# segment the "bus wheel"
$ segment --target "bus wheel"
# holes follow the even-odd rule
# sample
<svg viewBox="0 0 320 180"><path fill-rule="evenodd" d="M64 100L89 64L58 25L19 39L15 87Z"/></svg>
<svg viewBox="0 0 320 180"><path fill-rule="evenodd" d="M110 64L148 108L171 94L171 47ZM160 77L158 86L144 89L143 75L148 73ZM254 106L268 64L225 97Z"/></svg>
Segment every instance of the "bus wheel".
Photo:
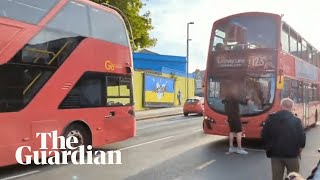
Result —
<svg viewBox="0 0 320 180"><path fill-rule="evenodd" d="M75 123L70 125L65 129L64 136L65 138L74 137L78 140L78 143L74 144L73 145L72 143L73 147L78 147L84 145L86 150L87 145L91 145L91 134L89 128L85 125L79 123Z"/></svg>

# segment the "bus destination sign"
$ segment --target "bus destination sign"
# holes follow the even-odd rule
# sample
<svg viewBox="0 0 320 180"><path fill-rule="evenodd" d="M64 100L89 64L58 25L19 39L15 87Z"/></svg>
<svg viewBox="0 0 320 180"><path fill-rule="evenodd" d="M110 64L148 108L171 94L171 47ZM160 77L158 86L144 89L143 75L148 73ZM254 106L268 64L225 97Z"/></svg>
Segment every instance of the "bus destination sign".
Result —
<svg viewBox="0 0 320 180"><path fill-rule="evenodd" d="M247 64L246 59L242 58L230 58L222 56L218 56L220 57L217 57L216 61L216 65L221 68L230 68L239 67L243 67L247 66Z"/></svg>
<svg viewBox="0 0 320 180"><path fill-rule="evenodd" d="M272 60L273 60L272 56L262 55L256 55L252 54L248 56L236 57L229 57L224 55L222 56L217 56L216 58L215 65L220 68L237 68L242 67L255 68L267 70L274 69L275 67L275 65Z"/></svg>

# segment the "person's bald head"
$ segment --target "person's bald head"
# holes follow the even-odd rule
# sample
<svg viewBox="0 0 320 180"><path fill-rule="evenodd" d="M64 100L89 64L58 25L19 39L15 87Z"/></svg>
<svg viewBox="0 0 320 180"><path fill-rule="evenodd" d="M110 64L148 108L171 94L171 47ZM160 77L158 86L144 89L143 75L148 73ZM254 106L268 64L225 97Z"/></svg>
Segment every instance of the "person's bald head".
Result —
<svg viewBox="0 0 320 180"><path fill-rule="evenodd" d="M292 111L294 106L294 102L290 99L289 98L285 98L281 100L280 106L282 110L285 110Z"/></svg>

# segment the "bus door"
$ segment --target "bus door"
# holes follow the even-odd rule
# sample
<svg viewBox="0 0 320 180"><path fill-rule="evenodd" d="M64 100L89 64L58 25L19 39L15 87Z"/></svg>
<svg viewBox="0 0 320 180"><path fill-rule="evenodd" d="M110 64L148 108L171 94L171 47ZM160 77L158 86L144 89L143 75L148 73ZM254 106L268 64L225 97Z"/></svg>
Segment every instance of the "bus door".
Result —
<svg viewBox="0 0 320 180"><path fill-rule="evenodd" d="M0 66L0 84L1 82L0 91L0 138L1 136L0 145L0 167L4 163L15 163L15 153L18 147L23 146L30 146L32 140L31 135L31 130L30 123L28 119L28 114L24 114L22 110L25 106L24 102L26 100L22 93L24 85L23 74L23 70L25 70L20 67L6 64ZM23 155L26 155L27 151L23 151Z"/></svg>
<svg viewBox="0 0 320 180"><path fill-rule="evenodd" d="M105 121L106 136L109 142L113 142L118 141L122 139L126 139L129 135L128 133L131 133L130 129L132 126L133 121L133 117L132 113L130 114L132 108L133 102L132 81L132 77L130 76L117 75L113 74L112 76L107 76L106 79L107 107L105 117Z"/></svg>
<svg viewBox="0 0 320 180"><path fill-rule="evenodd" d="M309 123L309 111L310 107L309 102L309 90L307 85L305 83L303 86L303 121L304 127L308 127Z"/></svg>
<svg viewBox="0 0 320 180"><path fill-rule="evenodd" d="M304 127L307 127L308 125L308 103L303 103L303 119L302 119Z"/></svg>

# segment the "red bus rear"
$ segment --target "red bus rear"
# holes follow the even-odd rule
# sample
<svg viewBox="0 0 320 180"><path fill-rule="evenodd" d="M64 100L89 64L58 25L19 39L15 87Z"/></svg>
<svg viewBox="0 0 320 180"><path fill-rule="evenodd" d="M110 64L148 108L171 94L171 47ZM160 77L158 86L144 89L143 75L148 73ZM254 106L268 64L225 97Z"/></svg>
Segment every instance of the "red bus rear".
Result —
<svg viewBox="0 0 320 180"><path fill-rule="evenodd" d="M281 21L281 16L269 13L255 12L250 12L233 15L216 21L213 25L208 55L206 75L205 76L205 105L203 127L205 133L228 136L229 130L227 119L222 101L231 85L237 85L241 92L239 97L244 103L240 105L241 120L243 127L243 136L247 138L260 138L261 131L265 120L269 114L279 110L280 100L285 97L289 97L296 102L295 112L301 119L306 127L316 123L319 106L318 95L318 84L319 70L317 62L320 60L318 51L312 47L310 53L318 54L309 60L295 54L302 53L309 53L303 49L298 47L298 41L290 46L292 50L284 51L284 45L290 44L290 33L298 39L298 33L293 34L293 30L288 34L286 40L282 32L285 23ZM303 74L303 71L309 71L313 72ZM299 36L300 40L304 39Z"/></svg>
<svg viewBox="0 0 320 180"><path fill-rule="evenodd" d="M122 18L116 11L91 2L86 0L71 1L67 0L30 0L26 1L14 0L0 0L0 7L0 134L0 166L16 164L15 153L19 146L30 146L35 152L40 146L40 139L35 137L37 133L47 133L57 130L60 135L77 137L81 144L86 145L91 144L96 147L127 139L134 136L136 131L133 105L132 74L133 64L130 45L126 29ZM23 157L29 153L23 152Z"/></svg>

